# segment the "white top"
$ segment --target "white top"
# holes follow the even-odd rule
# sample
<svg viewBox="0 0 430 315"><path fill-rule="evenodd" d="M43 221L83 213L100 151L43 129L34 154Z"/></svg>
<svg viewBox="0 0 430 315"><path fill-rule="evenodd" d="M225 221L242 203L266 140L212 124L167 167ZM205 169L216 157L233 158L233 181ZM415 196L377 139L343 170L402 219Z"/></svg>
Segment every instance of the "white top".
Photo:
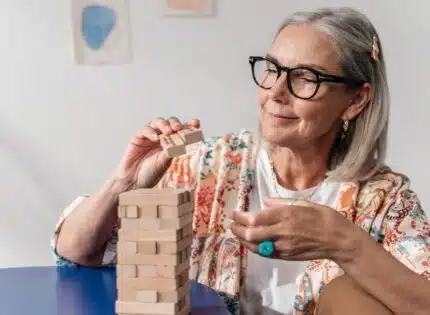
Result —
<svg viewBox="0 0 430 315"><path fill-rule="evenodd" d="M275 313L292 314L295 295L297 290L295 281L299 273L304 272L306 267L309 262L301 262L278 260L262 257L249 251L248 260L248 271L246 285L246 294L242 306L244 310L248 309L257 314L257 310L262 304L264 313L265 314ZM267 152L262 148L258 155L256 163L256 180L254 188L250 207L250 211L258 211L264 208L263 201L265 197L278 197L277 193L279 192L281 198L302 199L306 199L319 204L334 208L340 187L340 183L327 179L319 185L315 187L301 191L294 191L286 189L277 183L272 170ZM275 182L277 186L277 192L274 187Z"/></svg>

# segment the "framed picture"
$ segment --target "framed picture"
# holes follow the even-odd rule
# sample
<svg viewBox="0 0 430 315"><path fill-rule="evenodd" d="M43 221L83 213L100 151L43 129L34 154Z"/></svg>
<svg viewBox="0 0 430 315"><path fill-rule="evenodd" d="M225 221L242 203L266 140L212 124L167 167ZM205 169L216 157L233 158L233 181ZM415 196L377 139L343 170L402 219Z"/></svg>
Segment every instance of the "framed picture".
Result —
<svg viewBox="0 0 430 315"><path fill-rule="evenodd" d="M207 16L215 16L215 0L165 0L165 16L200 16L202 17Z"/></svg>
<svg viewBox="0 0 430 315"><path fill-rule="evenodd" d="M129 6L129 0L72 0L72 15L74 46L75 59L78 64L95 65L106 65L132 63L132 52L130 23Z"/></svg>

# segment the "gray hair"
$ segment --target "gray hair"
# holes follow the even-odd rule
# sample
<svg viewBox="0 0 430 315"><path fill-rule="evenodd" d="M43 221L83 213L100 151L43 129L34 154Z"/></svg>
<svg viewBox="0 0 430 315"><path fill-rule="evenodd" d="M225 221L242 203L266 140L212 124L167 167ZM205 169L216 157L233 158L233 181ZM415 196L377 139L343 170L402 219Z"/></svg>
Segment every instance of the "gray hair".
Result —
<svg viewBox="0 0 430 315"><path fill-rule="evenodd" d="M303 11L294 13L283 22L277 33L278 35L286 26L307 23L313 24L332 38L341 60L341 68L346 76L353 79L370 82L372 86L371 100L357 118L349 122L349 128L345 134L340 130L331 152L328 176L340 180L365 180L375 174L385 163L387 140L387 133L389 117L389 94L384 57L380 40L375 28L367 17L355 9L344 7L338 8L323 8L311 11ZM373 39L376 38L379 48L379 54L376 62L371 56Z"/></svg>

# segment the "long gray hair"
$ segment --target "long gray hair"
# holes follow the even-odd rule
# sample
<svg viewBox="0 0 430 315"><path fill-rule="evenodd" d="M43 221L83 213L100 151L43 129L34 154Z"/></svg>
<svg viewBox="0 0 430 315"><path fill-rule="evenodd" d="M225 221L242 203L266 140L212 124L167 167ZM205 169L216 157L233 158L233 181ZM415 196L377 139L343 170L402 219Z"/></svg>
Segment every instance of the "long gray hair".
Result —
<svg viewBox="0 0 430 315"><path fill-rule="evenodd" d="M331 151L328 176L343 181L368 179L385 163L390 102L389 97L389 92L386 75L386 68L381 43L375 27L365 15L354 9L346 7L338 8L322 8L315 10L297 12L286 18L278 30L277 35L287 26L305 23L311 23L330 36L333 40L341 61L341 67L345 75L350 78L370 82L372 86L372 92L371 99L365 108L356 119L349 121L349 126L346 132L341 129ZM372 58L373 45L376 40L379 50L378 59Z"/></svg>

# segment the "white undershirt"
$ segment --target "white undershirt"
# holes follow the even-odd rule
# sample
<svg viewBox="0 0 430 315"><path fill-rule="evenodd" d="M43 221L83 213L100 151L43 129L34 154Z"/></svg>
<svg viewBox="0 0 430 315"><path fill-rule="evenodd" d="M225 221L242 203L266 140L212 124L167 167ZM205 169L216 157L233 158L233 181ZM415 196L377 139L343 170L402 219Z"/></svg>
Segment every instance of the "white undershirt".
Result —
<svg viewBox="0 0 430 315"><path fill-rule="evenodd" d="M247 298L245 298L243 307L250 309L256 313L258 308L262 305L263 309L258 310L266 314L277 314L277 312L284 314L292 314L295 295L297 291L295 280L299 274L304 271L308 262L296 262L280 260L268 259L249 252L248 259L247 277L246 286ZM334 208L341 183L328 179L323 182L319 186L301 191L294 191L286 189L278 184L274 179L267 151L261 149L258 155L256 163L256 180L251 201L250 211L259 211L264 208L263 201L265 197L277 197L278 195L274 187L275 182L281 198L302 199L307 199L313 202Z"/></svg>

